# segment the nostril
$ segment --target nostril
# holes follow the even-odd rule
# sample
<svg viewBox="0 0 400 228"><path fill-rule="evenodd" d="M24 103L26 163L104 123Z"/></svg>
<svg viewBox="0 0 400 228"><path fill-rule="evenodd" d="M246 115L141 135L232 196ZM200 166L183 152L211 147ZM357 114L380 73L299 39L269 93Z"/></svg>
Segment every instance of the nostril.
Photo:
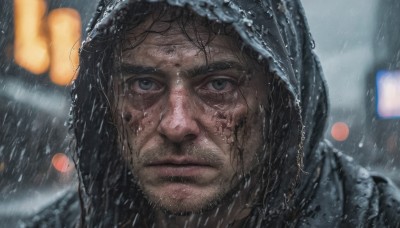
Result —
<svg viewBox="0 0 400 228"><path fill-rule="evenodd" d="M196 137L196 135L194 134L189 134L185 135L182 141L191 141L195 139Z"/></svg>
<svg viewBox="0 0 400 228"><path fill-rule="evenodd" d="M161 137L174 143L177 143L177 145L183 142L187 142L195 140L197 136L194 134L188 134L181 137L178 135L167 134L169 133L165 134L161 134Z"/></svg>
<svg viewBox="0 0 400 228"><path fill-rule="evenodd" d="M158 131L162 136L171 141L174 142L190 141L195 139L198 136L199 130L196 122L192 120L183 120L181 119L178 124L178 121L174 121L163 119L160 123L158 127Z"/></svg>

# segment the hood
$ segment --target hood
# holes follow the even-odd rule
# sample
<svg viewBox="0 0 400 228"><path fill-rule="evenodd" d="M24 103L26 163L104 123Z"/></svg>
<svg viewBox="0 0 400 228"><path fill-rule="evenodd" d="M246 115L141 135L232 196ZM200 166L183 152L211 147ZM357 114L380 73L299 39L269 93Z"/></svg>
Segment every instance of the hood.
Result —
<svg viewBox="0 0 400 228"><path fill-rule="evenodd" d="M268 170L267 174L276 176L273 190L265 188L265 192L260 200L260 207L254 209L248 221L255 224L267 220L295 220L296 203L303 185L298 182L298 178L307 178L307 172L318 157L317 147L324 131L328 105L325 84L319 62L313 52L314 44L299 0L184 0L174 0L160 1L150 0L150 4L161 2L177 7L185 7L210 20L230 24L240 36L245 45L258 54L258 60L263 59L267 71L274 75L268 99L274 105L267 107L269 115L266 125L266 138L270 139L269 149L272 153L275 170ZM132 175L118 156L117 145L117 131L113 122L111 105L107 96L112 90L112 83L109 79L114 42L128 19L145 17L138 10L144 1L134 0L101 0L88 28L86 40L82 43L79 75L74 83L72 93L72 128L75 134L76 143L74 156L80 180L80 192L83 215L81 223L91 226L101 224L105 226L115 224L128 218L139 220L146 206L138 204L141 193L131 181Z"/></svg>

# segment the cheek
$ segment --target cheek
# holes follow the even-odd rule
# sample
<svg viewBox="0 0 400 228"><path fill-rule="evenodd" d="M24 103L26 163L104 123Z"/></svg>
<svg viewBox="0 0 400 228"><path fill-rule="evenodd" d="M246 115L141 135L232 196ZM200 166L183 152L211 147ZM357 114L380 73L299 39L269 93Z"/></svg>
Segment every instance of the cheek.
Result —
<svg viewBox="0 0 400 228"><path fill-rule="evenodd" d="M149 139L157 133L157 124L160 118L160 114L163 109L155 107L144 111L139 111L128 105L127 105L118 110L119 119L118 126L121 141L125 145L123 149L124 153L130 153L131 150L139 152Z"/></svg>
<svg viewBox="0 0 400 228"><path fill-rule="evenodd" d="M215 119L215 129L218 134L224 137L224 141L225 141L230 144L234 144L237 139L236 135L237 133L236 131L238 128L247 117L246 118L247 111L247 107L242 105L238 106L237 105L234 109L227 111L218 111L214 114L213 118Z"/></svg>
<svg viewBox="0 0 400 228"><path fill-rule="evenodd" d="M140 135L142 132L147 130L147 128L151 128L157 120L156 113L161 113L162 109L160 108L155 108L147 110L139 111L129 106L126 106L119 110L120 119L121 119L119 126L128 127L130 133L133 133L135 137L136 136Z"/></svg>
<svg viewBox="0 0 400 228"><path fill-rule="evenodd" d="M262 126L263 114L258 107L256 107L250 111L245 104L241 106L237 106L234 110L227 112L218 112L215 114L216 124L216 131L222 136L224 141L229 145L229 150L236 158L240 157L243 159L244 169L247 170L255 158L257 151L259 151L263 143L262 136Z"/></svg>
<svg viewBox="0 0 400 228"><path fill-rule="evenodd" d="M216 121L216 131L223 135L231 136L230 135L233 129L232 125L233 121L233 113L231 112L229 112L217 111L214 117Z"/></svg>
<svg viewBox="0 0 400 228"><path fill-rule="evenodd" d="M263 107L256 107L254 111L249 116L246 121L243 125L242 129L240 129L241 133L237 135L242 134L241 139L243 140L242 142L244 154L243 155L245 169L249 169L255 166L256 162L261 162L256 158L262 153L262 149L264 144L264 135L263 131L265 130L264 126L265 118L265 113Z"/></svg>
<svg viewBox="0 0 400 228"><path fill-rule="evenodd" d="M155 123L156 118L157 120L156 113L160 113L160 110L154 111L155 110L145 112L143 111L138 111L130 107L124 107L124 109L119 111L119 117L118 125L120 141L123 146L121 149L123 156L130 166L134 168L140 160L140 155L143 148L154 133L156 128Z"/></svg>
<svg viewBox="0 0 400 228"><path fill-rule="evenodd" d="M119 112L119 122L118 124L120 132L118 133L123 134L125 140L127 136L129 139L133 136L137 136L140 132L144 130L144 126L147 126L143 123L145 122L145 118L143 114L144 113L132 111L125 109L123 111Z"/></svg>

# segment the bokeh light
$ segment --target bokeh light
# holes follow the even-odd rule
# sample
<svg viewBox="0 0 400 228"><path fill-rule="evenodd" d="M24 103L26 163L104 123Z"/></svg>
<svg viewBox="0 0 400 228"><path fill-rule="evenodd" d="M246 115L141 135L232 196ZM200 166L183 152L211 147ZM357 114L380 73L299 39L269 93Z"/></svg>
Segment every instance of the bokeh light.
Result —
<svg viewBox="0 0 400 228"><path fill-rule="evenodd" d="M53 157L51 162L54 168L58 171L62 173L65 173L71 171L73 167L73 163L69 157L63 153L56 153Z"/></svg>
<svg viewBox="0 0 400 228"><path fill-rule="evenodd" d="M344 141L348 138L350 131L350 130L347 124L343 122L337 122L333 124L331 130L331 136L337 141Z"/></svg>
<svg viewBox="0 0 400 228"><path fill-rule="evenodd" d="M52 82L58 85L67 85L71 83L74 78L76 69L77 69L79 60L78 51L80 46L81 28L81 19L79 14L76 10L69 8L60 8L51 11L48 17L49 36L51 41L50 50L51 55L50 78Z"/></svg>
<svg viewBox="0 0 400 228"><path fill-rule="evenodd" d="M50 63L50 59L48 45L48 40L46 36L46 31L45 16L47 8L46 2L42 0L14 0L14 15L15 31L14 54L15 62L22 67L34 74L40 74L44 73L48 70Z"/></svg>
<svg viewBox="0 0 400 228"><path fill-rule="evenodd" d="M46 1L42 0L14 0L15 39L14 42L14 57L17 64L33 74L41 74L46 73L50 67L49 75L52 82L58 85L64 86L70 84L76 75L76 71L79 61L79 56L78 52L80 47L81 35L82 28L80 15L77 10L70 8L58 8L50 11L47 17L47 8Z"/></svg>

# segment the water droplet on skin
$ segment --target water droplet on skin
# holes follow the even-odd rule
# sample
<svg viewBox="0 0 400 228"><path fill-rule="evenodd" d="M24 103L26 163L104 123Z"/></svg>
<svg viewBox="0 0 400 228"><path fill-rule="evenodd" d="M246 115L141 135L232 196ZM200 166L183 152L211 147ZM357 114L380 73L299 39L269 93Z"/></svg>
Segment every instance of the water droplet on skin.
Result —
<svg viewBox="0 0 400 228"><path fill-rule="evenodd" d="M140 131L142 131L142 128L143 127L139 126L136 132L137 135Z"/></svg>

